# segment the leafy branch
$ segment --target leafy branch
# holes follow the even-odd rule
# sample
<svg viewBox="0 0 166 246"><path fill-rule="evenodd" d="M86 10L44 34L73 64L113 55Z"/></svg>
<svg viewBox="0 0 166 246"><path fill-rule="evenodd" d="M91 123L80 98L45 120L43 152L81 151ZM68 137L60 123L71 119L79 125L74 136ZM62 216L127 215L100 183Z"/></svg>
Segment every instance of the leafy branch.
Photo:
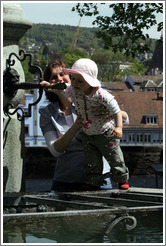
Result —
<svg viewBox="0 0 166 246"><path fill-rule="evenodd" d="M112 48L113 52L123 51L126 56L132 55L134 58L137 52L144 53L149 51L149 47L146 42L149 38L149 34L144 34L144 30L147 30L153 26L157 24L157 31L161 32L163 28L163 22L157 23L156 17L156 13L163 13L163 3L123 3L109 4L110 14L109 16L102 16L98 10L99 4L97 3L79 3L71 10L77 12L81 16L95 16L96 18L92 23L93 25L97 25L99 29L96 36L104 41L104 45L106 49ZM140 40L144 40L144 45L140 45ZM162 36L159 41L162 42Z"/></svg>

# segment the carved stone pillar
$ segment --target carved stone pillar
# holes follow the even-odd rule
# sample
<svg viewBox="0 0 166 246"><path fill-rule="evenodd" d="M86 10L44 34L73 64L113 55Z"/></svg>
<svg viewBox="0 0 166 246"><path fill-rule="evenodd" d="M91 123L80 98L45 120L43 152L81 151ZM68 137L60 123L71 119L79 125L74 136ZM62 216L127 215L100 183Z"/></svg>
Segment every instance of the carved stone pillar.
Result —
<svg viewBox="0 0 166 246"><path fill-rule="evenodd" d="M4 114L3 117L3 122L4 146L3 157L4 183L4 192L17 192L21 191L22 185L23 158L24 144L23 123L17 120L17 115L10 116L10 117ZM10 2L6 3L3 3L3 72L6 68L6 60L9 56L9 54L13 52L19 55L19 47L18 45L19 41L24 35L27 30L32 27L32 22L24 18L24 14L19 4ZM23 95L24 91L19 90L15 96L11 98L5 95L3 97L3 107L5 107L8 103L12 103L15 108L19 103ZM20 77L20 82L25 82L25 77L24 72L21 63L15 58L15 63L12 68L16 70Z"/></svg>

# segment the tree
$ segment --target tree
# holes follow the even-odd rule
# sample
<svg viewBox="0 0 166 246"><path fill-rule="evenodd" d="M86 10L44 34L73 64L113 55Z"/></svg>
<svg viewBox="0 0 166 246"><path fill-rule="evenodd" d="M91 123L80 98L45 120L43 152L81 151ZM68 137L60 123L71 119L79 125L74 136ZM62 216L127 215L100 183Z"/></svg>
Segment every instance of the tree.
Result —
<svg viewBox="0 0 166 246"><path fill-rule="evenodd" d="M113 52L123 51L126 56L132 55L132 57L135 57L136 52L143 53L149 51L149 47L147 41L149 39L149 35L143 33L144 29L148 29L153 26L157 24L157 29L160 33L163 27L163 22L157 23L156 17L155 13L163 13L163 3L123 3L107 4L110 9L110 16L101 16L98 10L99 3L79 3L74 7L73 7L72 11L77 11L80 16L96 16L96 19L92 23L94 26L96 23L100 30L97 33L97 37L102 39L104 42L105 48L112 48ZM144 46L139 45L141 40L145 42ZM159 41L162 42L162 37Z"/></svg>
<svg viewBox="0 0 166 246"><path fill-rule="evenodd" d="M32 82L33 84L34 77L29 71L29 60L27 59L21 62L24 72L25 76L25 82Z"/></svg>
<svg viewBox="0 0 166 246"><path fill-rule="evenodd" d="M81 58L89 58L89 56L85 50L81 49L80 49L74 48L76 49L69 49L64 51L61 55L63 56L63 60L67 66L71 67L75 62L77 60Z"/></svg>
<svg viewBox="0 0 166 246"><path fill-rule="evenodd" d="M43 53L42 51L43 55L47 55L49 53L49 49L47 45L45 45L43 49Z"/></svg>
<svg viewBox="0 0 166 246"><path fill-rule="evenodd" d="M119 70L118 73L118 74L123 75L129 75L133 74L131 75L137 74L135 75L140 74L145 74L145 72L147 68L146 69L145 65L141 64L138 60L139 59L135 58L132 64L131 66L130 64L130 67L123 70Z"/></svg>
<svg viewBox="0 0 166 246"><path fill-rule="evenodd" d="M131 55L127 57L121 52L118 52L114 53L111 51L104 50L97 52L92 55L91 58L97 63L99 72L98 76L101 81L107 82L115 80L115 79L117 76L118 75L129 74L133 74L144 73L146 70L145 66L139 62L137 58L132 58L132 56ZM120 63L126 63L126 62L131 64L129 68L122 71L119 68Z"/></svg>

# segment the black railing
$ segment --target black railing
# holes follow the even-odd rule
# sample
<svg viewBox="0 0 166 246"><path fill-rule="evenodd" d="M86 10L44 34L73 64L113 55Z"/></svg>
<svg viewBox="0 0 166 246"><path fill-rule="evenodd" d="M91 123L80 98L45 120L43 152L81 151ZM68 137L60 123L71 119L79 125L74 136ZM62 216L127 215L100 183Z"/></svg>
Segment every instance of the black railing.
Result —
<svg viewBox="0 0 166 246"><path fill-rule="evenodd" d="M66 84L64 83L58 83L49 85L41 86L40 83L42 80L43 73L41 68L39 66L35 65L32 64L32 55L30 54L26 54L24 50L20 50L19 52L19 56L16 55L18 54L12 53L10 54L8 59L6 61L6 70L4 71L3 78L3 90L4 94L12 99L16 94L19 89L25 89L23 90L32 89L38 89L39 91L39 95L36 101L28 105L28 111L24 112L23 108L19 107L18 107L12 112L10 112L10 109L15 107L11 103L7 104L4 109L4 113L9 116L9 115L13 115L20 110L21 114L17 114L17 118L21 121L24 120L24 117L31 117L31 107L35 105L40 101L42 97L43 89L47 88L56 89L62 89L62 90L66 88ZM19 79L20 77L17 71L13 68L12 67L15 63L15 59L12 59L13 56L20 61L24 61L27 57L29 58L28 67L29 67L28 71L33 74L36 74L38 78L38 83L27 82L19 83Z"/></svg>

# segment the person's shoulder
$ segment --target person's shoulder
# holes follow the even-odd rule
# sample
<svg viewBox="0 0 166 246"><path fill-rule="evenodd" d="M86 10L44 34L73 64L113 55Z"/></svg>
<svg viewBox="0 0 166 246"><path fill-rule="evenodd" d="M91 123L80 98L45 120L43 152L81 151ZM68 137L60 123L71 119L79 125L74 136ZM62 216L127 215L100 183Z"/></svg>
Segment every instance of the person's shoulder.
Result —
<svg viewBox="0 0 166 246"><path fill-rule="evenodd" d="M57 112L58 108L57 103L51 103L46 106L39 109L39 114L40 112L41 116L45 115L49 115L53 113L53 112Z"/></svg>
<svg viewBox="0 0 166 246"><path fill-rule="evenodd" d="M42 114L46 113L46 112L48 109L50 104L46 105L48 106L42 107L39 109L39 113Z"/></svg>

